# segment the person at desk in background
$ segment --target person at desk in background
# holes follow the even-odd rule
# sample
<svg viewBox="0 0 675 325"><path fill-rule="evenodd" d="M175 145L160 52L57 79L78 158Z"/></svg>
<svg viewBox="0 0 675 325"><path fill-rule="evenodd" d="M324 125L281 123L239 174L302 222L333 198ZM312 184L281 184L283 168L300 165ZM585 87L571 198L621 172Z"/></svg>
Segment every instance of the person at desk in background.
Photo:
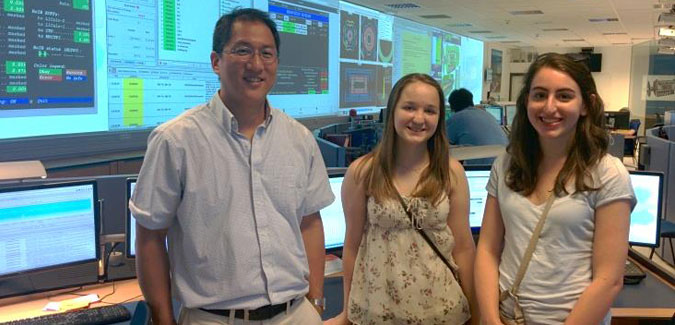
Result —
<svg viewBox="0 0 675 325"><path fill-rule="evenodd" d="M280 111L270 107L266 98L275 81L279 55L279 38L275 23L264 12L253 9L238 9L220 18L215 27L211 57L212 69L220 78L220 89L209 101L156 128L149 137L148 147L135 190L129 206L137 221L137 272L141 289L150 306L154 324L173 324L172 296L182 304L179 324L228 324L266 320L266 324L321 324L319 312L323 307L323 279L325 255L322 223L318 211L334 200L321 154L310 131ZM163 244L168 233L168 255Z"/></svg>
<svg viewBox="0 0 675 325"><path fill-rule="evenodd" d="M467 180L462 166L458 161L449 158L449 150L443 124L445 115L443 91L435 80L425 74L409 74L400 79L393 87L387 106L387 116L382 141L372 152L358 159L348 168L342 188L342 200L346 223L346 233L343 252L344 288L344 311L327 323L335 324L462 324L471 318L474 308L472 271L475 248L468 221L469 204ZM437 251L417 231L423 230L431 240ZM477 317L472 317L473 322L477 324Z"/></svg>
<svg viewBox="0 0 675 325"><path fill-rule="evenodd" d="M628 173L620 160L607 154L608 140L604 129L603 104L588 68L564 55L548 53L541 56L531 65L525 77L525 84L517 100L517 111L507 152L494 161L487 189L488 194L475 264L476 291L483 321L487 324L501 324L522 316L527 324L610 324L609 308L622 287L622 278L628 247L629 214L636 201ZM543 219L541 236L537 242L531 242L536 226ZM530 244L535 249L528 255Z"/></svg>
<svg viewBox="0 0 675 325"><path fill-rule="evenodd" d="M453 112L452 116L447 120L446 125L447 132L450 144L465 146L500 145L506 146L508 143L507 137L499 124L493 116L483 109L474 107L473 96L467 89L462 88L452 91L448 98L450 108ZM475 165L491 165L495 158L485 158L469 160L465 163Z"/></svg>

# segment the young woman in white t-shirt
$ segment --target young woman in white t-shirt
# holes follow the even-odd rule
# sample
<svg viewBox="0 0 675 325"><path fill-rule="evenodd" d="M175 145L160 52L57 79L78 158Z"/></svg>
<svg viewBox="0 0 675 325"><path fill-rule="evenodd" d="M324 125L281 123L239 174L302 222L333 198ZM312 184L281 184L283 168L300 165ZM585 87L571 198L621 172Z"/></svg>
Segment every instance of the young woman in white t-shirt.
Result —
<svg viewBox="0 0 675 325"><path fill-rule="evenodd" d="M488 188L488 195L475 264L475 287L483 324L503 324L500 315L513 319L515 299L508 298L500 302L500 292L511 289L516 279L516 274L549 195L556 196L517 294L527 324L610 324L609 308L622 287L622 276L628 248L629 214L636 201L628 174L620 160L607 154L608 136L604 128L603 105L590 72L586 67L564 55L549 53L541 56L530 66L517 101L517 109L506 153L494 162Z"/></svg>

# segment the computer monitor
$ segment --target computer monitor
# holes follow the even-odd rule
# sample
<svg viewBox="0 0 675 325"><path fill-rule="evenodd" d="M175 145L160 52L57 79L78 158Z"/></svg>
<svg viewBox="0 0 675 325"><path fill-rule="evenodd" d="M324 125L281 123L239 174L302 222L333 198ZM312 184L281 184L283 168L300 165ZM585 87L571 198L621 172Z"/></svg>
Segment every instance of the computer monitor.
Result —
<svg viewBox="0 0 675 325"><path fill-rule="evenodd" d="M126 212L126 220L125 224L126 228L126 236L125 244L126 248L125 253L128 258L135 258L135 247L136 231L135 220L132 215L128 206L129 200L133 194L135 188L136 182L136 178L128 178L126 182L126 203L127 207Z"/></svg>
<svg viewBox="0 0 675 325"><path fill-rule="evenodd" d="M334 202L320 211L324 229L325 247L328 252L342 249L344 242L346 229L345 218L343 211L341 200L341 188L344 177L344 173L335 173L329 176L329 181L331 189L335 197Z"/></svg>
<svg viewBox="0 0 675 325"><path fill-rule="evenodd" d="M638 246L659 247L659 229L663 203L663 182L664 177L662 173L650 171L630 171L630 178L637 200L637 204L631 213L629 235L629 244Z"/></svg>
<svg viewBox="0 0 675 325"><path fill-rule="evenodd" d="M487 112L491 114L497 121L500 125L503 125L503 108L500 106L489 106L485 108Z"/></svg>
<svg viewBox="0 0 675 325"><path fill-rule="evenodd" d="M606 128L611 129L629 129L630 117L630 111L606 111L604 114L605 118Z"/></svg>
<svg viewBox="0 0 675 325"><path fill-rule="evenodd" d="M486 189L490 174L491 166L485 165L472 165L468 166L465 166L468 185L470 195L469 218L469 222L472 232L478 232L481 226L488 193Z"/></svg>
<svg viewBox="0 0 675 325"><path fill-rule="evenodd" d="M90 180L64 183L45 183L23 187L13 187L0 189L0 297L4 297L98 282L100 252L99 247L99 211L96 181Z"/></svg>
<svg viewBox="0 0 675 325"><path fill-rule="evenodd" d="M517 109L516 105L505 105L504 108L505 112L505 116L506 122L505 120L505 125L510 126L513 124L513 120L516 114Z"/></svg>

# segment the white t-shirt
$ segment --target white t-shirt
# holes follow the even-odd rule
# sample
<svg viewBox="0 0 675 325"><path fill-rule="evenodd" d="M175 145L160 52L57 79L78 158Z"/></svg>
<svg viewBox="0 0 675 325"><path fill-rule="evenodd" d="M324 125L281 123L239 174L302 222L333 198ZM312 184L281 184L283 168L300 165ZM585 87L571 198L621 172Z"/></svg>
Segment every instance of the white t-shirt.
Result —
<svg viewBox="0 0 675 325"><path fill-rule="evenodd" d="M592 251L593 245L595 209L605 204L622 199L630 199L631 209L635 206L636 200L627 170L617 158L606 154L592 172L594 187L602 186L599 190L563 196L555 199L528 267L519 289L518 294L525 316L527 324L562 324L569 314L580 296L592 280ZM507 187L505 179L509 158L508 154L503 154L494 162L487 188L489 194L498 199L505 230L504 243L499 270L499 284L502 291L511 289L523 256L534 229L541 215L545 204L534 205L525 197ZM513 314L513 299L507 299L499 306L508 316ZM611 317L609 312L601 324L609 324Z"/></svg>

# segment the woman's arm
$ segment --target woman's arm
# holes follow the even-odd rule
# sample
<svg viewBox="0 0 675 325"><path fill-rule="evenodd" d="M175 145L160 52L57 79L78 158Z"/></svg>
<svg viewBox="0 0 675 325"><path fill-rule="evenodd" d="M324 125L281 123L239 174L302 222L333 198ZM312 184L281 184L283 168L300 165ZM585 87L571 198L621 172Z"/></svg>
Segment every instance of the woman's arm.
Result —
<svg viewBox="0 0 675 325"><path fill-rule="evenodd" d="M474 275L475 279L475 287L477 299L483 324L501 324L499 317L499 266L501 253L503 249L504 233L504 226L498 200L494 197L488 194L476 256Z"/></svg>
<svg viewBox="0 0 675 325"><path fill-rule="evenodd" d="M474 293L473 268L475 253L475 245L471 234L469 222L469 191L466 176L463 167L457 160L451 159L450 166L452 176L452 187L450 191L450 210L447 223L451 230L455 241L455 246L452 253L454 259L459 267L459 277L462 289L469 302L471 311L471 324L479 324L479 313L477 304Z"/></svg>
<svg viewBox="0 0 675 325"><path fill-rule="evenodd" d="M597 208L595 212L595 227L592 256L592 268L593 278L591 284L585 289L566 320L564 324L596 324L600 323L610 308L614 299L623 286L623 277L624 265L627 257L630 210L630 204L628 200L617 200Z"/></svg>
<svg viewBox="0 0 675 325"><path fill-rule="evenodd" d="M343 270L343 289L344 294L343 311L337 316L329 321L328 324L348 324L347 312L353 272L358 251L363 233L366 220L366 194L365 185L362 178L358 177L356 171L357 167L364 162L363 158L360 158L351 164L345 176L341 190L341 194L343 209L345 215L346 231L344 245L342 252Z"/></svg>

